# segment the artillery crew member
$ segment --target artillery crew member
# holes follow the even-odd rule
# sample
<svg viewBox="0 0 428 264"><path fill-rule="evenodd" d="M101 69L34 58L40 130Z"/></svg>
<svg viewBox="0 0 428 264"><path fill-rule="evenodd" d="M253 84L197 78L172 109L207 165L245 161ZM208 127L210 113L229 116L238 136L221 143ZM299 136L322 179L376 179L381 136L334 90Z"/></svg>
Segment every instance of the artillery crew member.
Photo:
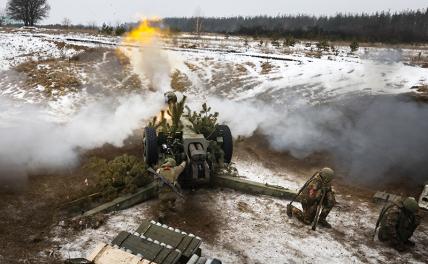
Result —
<svg viewBox="0 0 428 264"><path fill-rule="evenodd" d="M309 225L314 222L315 218L319 221L314 225L319 224L324 227L331 228L331 225L326 220L329 213L335 204L336 203L334 193L331 187L331 182L334 177L334 171L329 168L324 168L319 171L310 179L306 182L295 199L299 199L302 205L303 212L291 204L291 203L287 205L287 215L290 217L294 216L304 224ZM319 206L323 206L318 219L317 210Z"/></svg>
<svg viewBox="0 0 428 264"><path fill-rule="evenodd" d="M410 247L414 246L414 242L409 240L420 223L421 219L420 215L418 213L419 206L416 200L412 197L408 197L398 204L393 203L382 209L376 226L376 230L380 223L378 235L379 240L390 245L399 251L404 251Z"/></svg>
<svg viewBox="0 0 428 264"><path fill-rule="evenodd" d="M159 219L160 221L164 220L166 213L170 210L174 208L176 199L177 199L177 194L173 191L171 187L161 181L160 180L159 193ZM176 162L173 158L169 158L165 160L165 161L158 170L157 173L161 175L173 185L178 186L177 178L184 170L187 162L183 161L179 166L176 166Z"/></svg>

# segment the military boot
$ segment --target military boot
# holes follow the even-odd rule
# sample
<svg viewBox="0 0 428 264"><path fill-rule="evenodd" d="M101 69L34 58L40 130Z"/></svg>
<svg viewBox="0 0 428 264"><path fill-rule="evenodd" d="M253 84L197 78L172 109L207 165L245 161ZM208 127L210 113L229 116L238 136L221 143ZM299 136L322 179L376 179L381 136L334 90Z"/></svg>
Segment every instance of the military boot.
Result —
<svg viewBox="0 0 428 264"><path fill-rule="evenodd" d="M166 216L165 212L162 211L158 213L157 221L162 224L165 224Z"/></svg>
<svg viewBox="0 0 428 264"><path fill-rule="evenodd" d="M320 219L318 222L318 224L325 228L332 228L331 224L326 221L326 219Z"/></svg>
<svg viewBox="0 0 428 264"><path fill-rule="evenodd" d="M408 250L408 246L407 246L403 243L399 242L395 242L395 244L393 241L392 246L393 248L399 252L403 252Z"/></svg>

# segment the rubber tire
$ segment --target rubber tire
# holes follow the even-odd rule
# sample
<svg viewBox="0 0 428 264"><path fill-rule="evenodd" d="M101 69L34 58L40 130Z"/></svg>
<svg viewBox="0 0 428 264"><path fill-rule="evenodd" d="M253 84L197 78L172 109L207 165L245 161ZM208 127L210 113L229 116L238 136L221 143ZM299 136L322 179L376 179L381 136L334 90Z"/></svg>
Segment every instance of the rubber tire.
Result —
<svg viewBox="0 0 428 264"><path fill-rule="evenodd" d="M224 151L224 162L226 163L230 163L232 158L233 152L233 138L230 129L227 125L218 125L216 131L216 133L214 133L217 137L219 136L223 138L222 150Z"/></svg>
<svg viewBox="0 0 428 264"><path fill-rule="evenodd" d="M144 160L147 165L150 166L157 165L159 156L158 151L157 138L156 129L152 127L146 127L144 130L144 141L143 139L144 147Z"/></svg>

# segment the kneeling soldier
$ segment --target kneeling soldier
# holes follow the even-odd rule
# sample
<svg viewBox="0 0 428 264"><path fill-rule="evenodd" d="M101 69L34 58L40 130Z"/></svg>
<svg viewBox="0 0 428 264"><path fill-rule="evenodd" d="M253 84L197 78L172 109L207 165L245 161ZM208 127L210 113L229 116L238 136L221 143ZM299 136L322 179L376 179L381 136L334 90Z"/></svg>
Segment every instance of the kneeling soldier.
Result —
<svg viewBox="0 0 428 264"><path fill-rule="evenodd" d="M303 212L290 204L287 207L287 215L290 217L294 216L303 223L309 225L317 218L317 210L319 206L323 206L317 223L324 227L331 228L331 225L325 220L336 202L331 186L331 182L334 177L334 171L329 168L324 168L319 171L307 182L305 184L299 192L297 199L300 199L303 208ZM316 227L317 222L312 228Z"/></svg>
<svg viewBox="0 0 428 264"><path fill-rule="evenodd" d="M378 235L379 240L390 245L398 251L404 251L410 247L414 246L414 242L409 240L420 223L421 219L420 215L418 213L419 206L416 200L412 197L408 197L401 202L397 204L394 203L386 207L381 211L376 228L380 225Z"/></svg>

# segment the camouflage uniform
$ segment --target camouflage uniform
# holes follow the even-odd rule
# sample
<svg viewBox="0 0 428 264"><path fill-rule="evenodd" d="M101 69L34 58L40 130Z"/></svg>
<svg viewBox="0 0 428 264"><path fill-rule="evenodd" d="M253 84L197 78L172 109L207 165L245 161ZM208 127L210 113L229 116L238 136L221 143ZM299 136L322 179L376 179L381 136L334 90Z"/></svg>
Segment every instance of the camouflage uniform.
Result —
<svg viewBox="0 0 428 264"><path fill-rule="evenodd" d="M312 223L316 215L318 204L319 204L323 194L323 192L326 192L323 202L323 207L319 217L319 221L318 223L326 227L331 227L329 223L325 220L329 213L336 203L334 193L331 186L331 182L325 182L321 176L319 171L302 191L298 198L302 204L303 212L297 208L291 205L287 206L287 214L290 216L294 216L303 223L308 225Z"/></svg>
<svg viewBox="0 0 428 264"><path fill-rule="evenodd" d="M381 213L380 225L378 235L379 240L388 244L396 249L400 251L406 250L409 246L413 246L415 244L409 240L420 223L421 219L420 215L416 212L412 212L405 209L402 203L399 204L393 204L385 208L383 214Z"/></svg>
<svg viewBox="0 0 428 264"><path fill-rule="evenodd" d="M174 207L175 202L177 198L177 194L167 185L160 181L159 184L159 218L164 218L167 211L168 211ZM182 162L179 166L175 166L175 160L169 158L169 161L162 165L160 169L159 168L157 172L170 182L175 185L177 185L177 179L184 170L187 162Z"/></svg>

